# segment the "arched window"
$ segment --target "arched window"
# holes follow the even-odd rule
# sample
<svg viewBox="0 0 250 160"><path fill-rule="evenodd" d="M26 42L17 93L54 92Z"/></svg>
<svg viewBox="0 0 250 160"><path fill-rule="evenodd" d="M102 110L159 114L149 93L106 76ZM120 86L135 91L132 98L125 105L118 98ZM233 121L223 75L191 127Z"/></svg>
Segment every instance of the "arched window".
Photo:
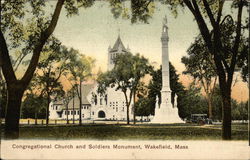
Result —
<svg viewBox="0 0 250 160"><path fill-rule="evenodd" d="M100 105L102 105L102 98L100 98Z"/></svg>
<svg viewBox="0 0 250 160"><path fill-rule="evenodd" d="M105 112L101 110L101 111L98 112L98 118L105 118L106 117Z"/></svg>
<svg viewBox="0 0 250 160"><path fill-rule="evenodd" d="M94 95L94 102L96 106L97 104L97 95Z"/></svg>

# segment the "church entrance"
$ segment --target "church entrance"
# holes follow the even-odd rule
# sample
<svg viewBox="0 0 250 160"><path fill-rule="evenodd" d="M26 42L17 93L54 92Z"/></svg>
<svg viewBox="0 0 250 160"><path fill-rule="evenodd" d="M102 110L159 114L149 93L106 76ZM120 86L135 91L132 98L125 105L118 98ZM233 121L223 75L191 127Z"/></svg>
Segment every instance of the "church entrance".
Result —
<svg viewBox="0 0 250 160"><path fill-rule="evenodd" d="M98 118L105 118L105 115L106 117L104 110L103 112L102 110L98 112Z"/></svg>

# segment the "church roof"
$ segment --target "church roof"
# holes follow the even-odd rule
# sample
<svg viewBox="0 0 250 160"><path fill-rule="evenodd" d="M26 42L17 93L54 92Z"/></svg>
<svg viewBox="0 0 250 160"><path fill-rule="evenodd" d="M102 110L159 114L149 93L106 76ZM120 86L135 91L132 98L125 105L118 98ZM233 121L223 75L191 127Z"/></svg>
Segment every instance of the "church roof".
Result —
<svg viewBox="0 0 250 160"><path fill-rule="evenodd" d="M55 105L63 105L64 103L65 102L61 99L62 100L56 100L52 103Z"/></svg>
<svg viewBox="0 0 250 160"><path fill-rule="evenodd" d="M83 84L81 90L82 88L82 105L89 105L92 104L88 101L87 96L92 90L94 88L95 84L96 83L91 83L93 84ZM77 94L76 92L74 99L74 107L75 109L79 109L79 103L80 105L79 99ZM69 103L68 105L68 109L72 109L73 107L73 98L72 98ZM67 107L63 108L66 109L66 108Z"/></svg>
<svg viewBox="0 0 250 160"><path fill-rule="evenodd" d="M120 49L118 48L121 47L121 50L126 52L127 51L122 42L120 37L119 35L113 47L110 51L112 52L116 52Z"/></svg>

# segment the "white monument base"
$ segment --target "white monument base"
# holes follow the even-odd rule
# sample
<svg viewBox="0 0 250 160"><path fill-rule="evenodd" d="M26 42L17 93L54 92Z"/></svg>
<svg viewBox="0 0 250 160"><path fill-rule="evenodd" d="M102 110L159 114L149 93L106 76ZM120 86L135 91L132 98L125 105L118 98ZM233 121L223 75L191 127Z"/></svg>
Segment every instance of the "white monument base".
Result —
<svg viewBox="0 0 250 160"><path fill-rule="evenodd" d="M165 103L161 104L160 108L159 109L156 105L155 111L155 115L153 119L148 123L163 124L180 123L186 123L179 117L178 113L178 109L179 108L175 107L173 109L172 104L168 104Z"/></svg>

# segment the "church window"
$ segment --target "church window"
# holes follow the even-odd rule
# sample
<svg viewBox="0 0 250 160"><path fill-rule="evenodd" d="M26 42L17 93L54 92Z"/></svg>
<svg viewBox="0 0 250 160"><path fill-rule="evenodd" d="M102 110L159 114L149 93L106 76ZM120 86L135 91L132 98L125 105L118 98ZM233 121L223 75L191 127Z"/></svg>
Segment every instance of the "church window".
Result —
<svg viewBox="0 0 250 160"><path fill-rule="evenodd" d="M118 112L118 107L116 107L116 112Z"/></svg>
<svg viewBox="0 0 250 160"><path fill-rule="evenodd" d="M92 112L92 115L94 115L94 112Z"/></svg>
<svg viewBox="0 0 250 160"><path fill-rule="evenodd" d="M102 100L104 99L100 98L100 105L102 105Z"/></svg>
<svg viewBox="0 0 250 160"><path fill-rule="evenodd" d="M86 109L86 107L83 108Z"/></svg>
<svg viewBox="0 0 250 160"><path fill-rule="evenodd" d="M115 109L115 107L112 108Z"/></svg>
<svg viewBox="0 0 250 160"><path fill-rule="evenodd" d="M97 104L97 95L94 95L94 100L96 106Z"/></svg>
<svg viewBox="0 0 250 160"><path fill-rule="evenodd" d="M123 113L124 111L124 106L122 109Z"/></svg>
<svg viewBox="0 0 250 160"><path fill-rule="evenodd" d="M106 93L105 98L105 102L107 106L108 103L108 97Z"/></svg>

